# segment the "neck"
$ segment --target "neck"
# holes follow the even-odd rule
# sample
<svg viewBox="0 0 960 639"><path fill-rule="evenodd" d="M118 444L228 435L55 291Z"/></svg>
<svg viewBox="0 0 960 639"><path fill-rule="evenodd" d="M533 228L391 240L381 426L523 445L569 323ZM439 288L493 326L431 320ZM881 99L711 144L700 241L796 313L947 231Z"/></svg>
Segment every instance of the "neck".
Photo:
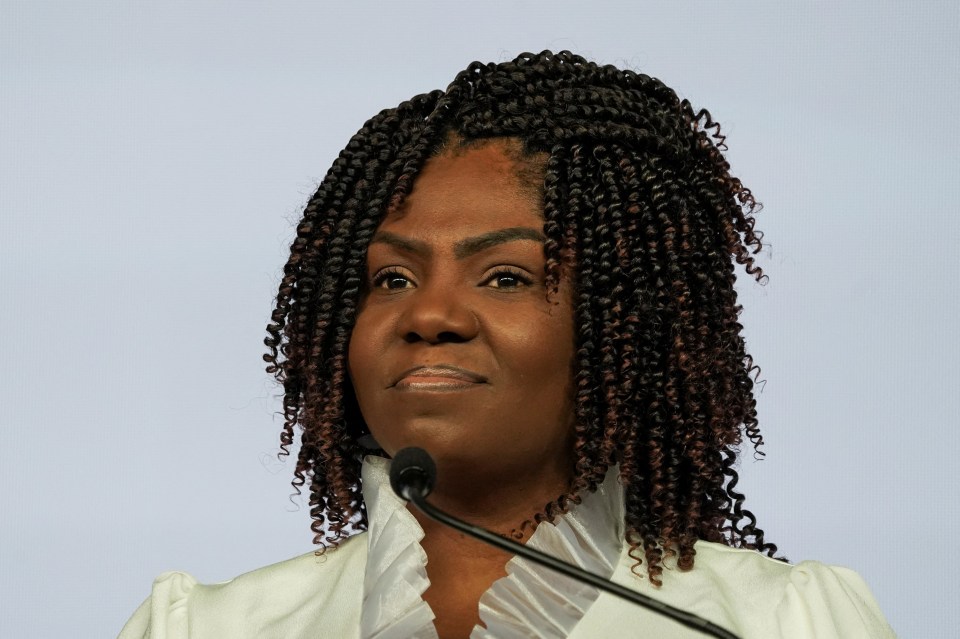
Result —
<svg viewBox="0 0 960 639"><path fill-rule="evenodd" d="M429 518L413 505L408 503L408 507L423 528L424 536L420 543L427 557L426 572L430 584L423 597L435 615L434 625L440 637L447 639L457 639L469 637L472 628L480 622L478 604L480 597L489 589L493 583L507 575L505 567L512 555ZM496 518L500 525L489 526L488 522L466 521L494 529L505 526L504 519Z"/></svg>
<svg viewBox="0 0 960 639"><path fill-rule="evenodd" d="M569 480L565 469L558 468L552 473L541 467L533 473L498 473L492 476L475 476L451 472L443 473L439 477L454 478L446 481L440 480L429 497L430 504L468 523L485 528L499 534L510 534L523 529L526 537L531 531L523 524L533 521L535 515L544 511L546 506L567 492L569 488ZM411 510L420 522L428 536L435 527L417 508L410 506ZM506 476L512 477L508 484L501 480Z"/></svg>
<svg viewBox="0 0 960 639"><path fill-rule="evenodd" d="M522 465L509 457L488 459L481 463L468 457L440 454L435 455L437 467L436 484L428 499L433 505L458 518L500 534L509 534L543 511L546 505L554 501L569 490L574 466L572 445L561 443L528 456Z"/></svg>
<svg viewBox="0 0 960 639"><path fill-rule="evenodd" d="M440 636L446 638L468 637L472 628L479 623L478 601L494 582L507 575L505 567L513 555L428 518L413 505L408 503L408 507L425 531L421 546L428 557L426 568L430 586L422 596L436 616L435 626ZM441 476L458 478L457 482L439 483L429 499L433 505L462 520L500 534L509 534L516 529L522 531L521 541L527 541L533 528L521 526L566 490L567 480L558 476L550 479L541 467L534 477L524 477L517 473L499 474L515 479L509 487L491 478L465 478L462 474L446 473Z"/></svg>

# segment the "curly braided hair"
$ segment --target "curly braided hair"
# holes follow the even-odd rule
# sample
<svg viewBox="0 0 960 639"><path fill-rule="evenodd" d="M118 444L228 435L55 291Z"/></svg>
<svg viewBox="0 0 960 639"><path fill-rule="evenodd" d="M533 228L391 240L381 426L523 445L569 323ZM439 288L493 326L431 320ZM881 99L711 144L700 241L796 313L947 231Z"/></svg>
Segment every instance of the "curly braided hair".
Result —
<svg viewBox="0 0 960 639"><path fill-rule="evenodd" d="M297 493L308 483L314 541L326 549L367 526L359 468L365 451L358 441L366 432L346 370L347 348L362 292L367 247L385 212L402 203L421 167L453 138L465 143L492 138L517 138L526 154L539 157L549 295L556 292L563 265L574 264L575 388L575 472L569 493L548 504L534 521L551 520L598 486L610 466L617 463L625 493L625 531L636 573L644 560L651 582L660 585L664 558L672 556L681 570L692 568L698 539L775 554L737 488L735 465L744 434L762 456L751 372L760 371L746 352L734 283L734 260L759 282L766 277L751 257L762 247L752 215L760 205L729 169L719 125L655 78L610 66L600 66L571 53L546 51L498 64L471 63L445 90L419 95L370 119L347 144L306 206L285 268L265 341L267 369L284 385L281 455L287 455L297 426L303 428L293 484Z"/></svg>

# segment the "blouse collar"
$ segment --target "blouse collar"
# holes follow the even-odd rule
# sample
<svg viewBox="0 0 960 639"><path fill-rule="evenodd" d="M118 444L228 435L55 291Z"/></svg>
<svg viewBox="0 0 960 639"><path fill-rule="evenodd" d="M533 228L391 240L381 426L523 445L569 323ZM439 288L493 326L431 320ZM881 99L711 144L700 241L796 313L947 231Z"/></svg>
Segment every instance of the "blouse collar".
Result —
<svg viewBox="0 0 960 639"><path fill-rule="evenodd" d="M389 460L368 455L362 465L362 488L368 515L368 554L365 572L361 616L361 638L366 639L438 639L433 623L434 614L422 596L429 585L426 569L427 556L420 543L424 536L422 527L389 485ZM506 565L507 576L496 581L482 596L479 603L479 615L485 627L476 625L470 639L507 639L513 637L567 637L599 594L598 590L516 556ZM616 467L612 467L597 491L582 495L582 500L554 522L542 522L525 544L609 579L618 563L622 547L624 514L623 496Z"/></svg>

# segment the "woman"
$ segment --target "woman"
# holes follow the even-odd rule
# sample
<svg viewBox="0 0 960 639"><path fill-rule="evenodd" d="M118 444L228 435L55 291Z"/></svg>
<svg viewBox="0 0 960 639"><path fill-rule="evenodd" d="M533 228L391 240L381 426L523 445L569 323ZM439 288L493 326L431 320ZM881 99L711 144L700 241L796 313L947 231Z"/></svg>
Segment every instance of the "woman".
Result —
<svg viewBox="0 0 960 639"><path fill-rule="evenodd" d="M544 52L501 64L472 64L445 90L422 95L369 119L337 159L303 213L268 328L268 369L285 385L283 450L293 444L295 427L303 429L293 485L309 487L313 531L322 551L256 571L224 584L203 587L183 573L165 573L120 636L395 637L625 636L692 637L697 633L472 541L409 510L386 484L390 456L406 446L423 446L438 462L438 479L430 501L454 515L515 538L724 626L743 637L864 637L893 636L863 581L847 569L779 560L737 491L734 467L744 434L757 450L762 445L735 291L734 261L758 281L764 275L751 256L762 247L751 216L758 206L748 189L730 174L718 125L654 78L591 63L567 52Z"/></svg>

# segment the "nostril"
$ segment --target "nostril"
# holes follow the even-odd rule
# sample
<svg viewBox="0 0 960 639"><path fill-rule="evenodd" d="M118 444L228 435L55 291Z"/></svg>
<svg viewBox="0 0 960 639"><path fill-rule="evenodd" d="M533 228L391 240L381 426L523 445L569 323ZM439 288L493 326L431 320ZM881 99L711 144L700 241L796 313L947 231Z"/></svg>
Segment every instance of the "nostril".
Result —
<svg viewBox="0 0 960 639"><path fill-rule="evenodd" d="M416 343L422 341L426 341L430 343L462 343L468 341L469 338L454 331L442 331L435 335L422 335L415 331L410 331L404 335L404 340L408 343Z"/></svg>

